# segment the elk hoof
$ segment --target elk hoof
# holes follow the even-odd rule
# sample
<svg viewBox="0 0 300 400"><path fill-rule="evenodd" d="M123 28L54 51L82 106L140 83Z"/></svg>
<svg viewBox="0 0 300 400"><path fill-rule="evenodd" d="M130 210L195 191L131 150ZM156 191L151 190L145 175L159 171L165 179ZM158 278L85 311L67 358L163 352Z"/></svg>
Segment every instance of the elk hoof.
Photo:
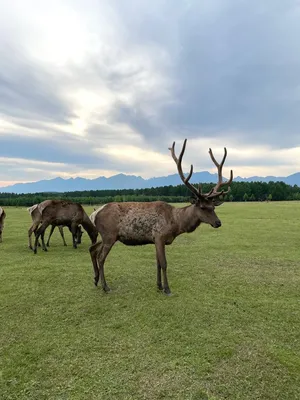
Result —
<svg viewBox="0 0 300 400"><path fill-rule="evenodd" d="M47 247L43 248L43 251L47 252L49 250L46 248Z"/></svg>
<svg viewBox="0 0 300 400"><path fill-rule="evenodd" d="M37 249L35 249L33 250L34 254L37 254Z"/></svg>
<svg viewBox="0 0 300 400"><path fill-rule="evenodd" d="M104 292L107 293L111 291L111 290L106 284L103 288Z"/></svg>
<svg viewBox="0 0 300 400"><path fill-rule="evenodd" d="M169 296L173 295L172 294L169 288L165 288L163 292L165 295Z"/></svg>
<svg viewBox="0 0 300 400"><path fill-rule="evenodd" d="M162 292L163 288L162 284L157 284L157 288L160 292L161 290Z"/></svg>

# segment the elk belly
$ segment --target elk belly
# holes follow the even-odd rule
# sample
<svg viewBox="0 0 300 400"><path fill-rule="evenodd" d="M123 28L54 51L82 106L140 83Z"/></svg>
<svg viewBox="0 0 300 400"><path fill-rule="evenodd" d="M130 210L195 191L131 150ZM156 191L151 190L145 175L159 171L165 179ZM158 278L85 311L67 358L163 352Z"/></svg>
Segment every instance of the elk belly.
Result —
<svg viewBox="0 0 300 400"><path fill-rule="evenodd" d="M129 226L124 229L120 230L118 238L119 241L126 245L132 246L139 245L144 245L154 243L152 232L149 232L142 229L135 229L137 228L133 226Z"/></svg>
<svg viewBox="0 0 300 400"><path fill-rule="evenodd" d="M130 238L119 237L119 239L118 240L124 244L130 246L144 245L148 244L152 244L155 242L151 241L142 239L128 239Z"/></svg>

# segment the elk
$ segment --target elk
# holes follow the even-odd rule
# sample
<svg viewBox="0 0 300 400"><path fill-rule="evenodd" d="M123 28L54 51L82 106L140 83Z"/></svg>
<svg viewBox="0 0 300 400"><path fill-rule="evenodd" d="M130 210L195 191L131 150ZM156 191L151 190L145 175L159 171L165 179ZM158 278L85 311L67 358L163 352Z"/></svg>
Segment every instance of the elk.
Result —
<svg viewBox="0 0 300 400"><path fill-rule="evenodd" d="M77 230L75 235L76 245L81 244L81 240L83 233L82 229L81 231L81 227L80 224L77 228ZM50 247L50 239L54 231L56 226L52 224L48 239L46 245L48 247ZM68 246L67 245L64 238L63 226L58 226L59 231L63 240L64 246ZM69 227L70 232L72 233L72 232Z"/></svg>
<svg viewBox="0 0 300 400"><path fill-rule="evenodd" d="M46 200L38 204L36 204L26 209L29 212L32 219L32 224L28 231L28 235L29 243L28 248L33 249L32 245L32 241L31 239L32 233L35 233L39 225L41 224L42 220L42 216L40 210L44 208L51 200ZM81 238L83 233L80 227L81 226L79 226L76 233L76 240L77 244L81 244ZM63 226L58 226L59 231L63 241L64 246L67 246L66 242L64 237ZM47 247L51 246L50 245L50 239L56 226L57 225L53 225L52 224L50 233L47 242Z"/></svg>
<svg viewBox="0 0 300 400"><path fill-rule="evenodd" d="M40 227L39 227L36 232L35 242L33 251L36 255L37 251L38 240L41 236L43 250L47 251L44 241L44 235L45 231L49 225L56 226L68 226L72 233L73 241L73 247L77 249L76 240L76 234L79 224L87 231L92 243L96 243L98 234L97 230L80 204L69 201L57 200L48 200L48 203L42 207L38 206L41 214L42 220Z"/></svg>
<svg viewBox="0 0 300 400"><path fill-rule="evenodd" d="M100 278L103 290L107 293L110 289L105 281L104 268L105 260L115 242L119 241L126 245L138 245L155 244L157 267L157 287L167 295L171 294L167 277L167 262L165 252L165 246L171 244L179 234L192 232L202 223L210 224L214 228L218 228L222 225L215 212L215 207L223 204L218 198L227 194L230 190L230 185L233 179L233 171L231 170L229 180L223 182L222 173L223 166L228 152L224 147L224 156L220 164L216 160L210 148L209 151L210 156L218 171L218 181L214 188L207 193L202 193L201 185L197 188L189 182L193 172L193 164L187 177L184 174L181 165L186 146L187 140L186 138L178 159L175 154L175 141L169 150L177 166L178 173L182 181L193 195L194 199L191 205L177 209L166 202L160 201L146 203L140 202L117 203L117 202L106 204L93 213L90 217L101 236L102 240L90 246L90 254L94 270L94 282L97 287ZM163 285L161 275L163 273ZM228 187L226 192L224 186Z"/></svg>
<svg viewBox="0 0 300 400"><path fill-rule="evenodd" d="M6 214L3 208L1 206L0 208L0 244L2 241L2 234L4 226L4 219L6 218Z"/></svg>

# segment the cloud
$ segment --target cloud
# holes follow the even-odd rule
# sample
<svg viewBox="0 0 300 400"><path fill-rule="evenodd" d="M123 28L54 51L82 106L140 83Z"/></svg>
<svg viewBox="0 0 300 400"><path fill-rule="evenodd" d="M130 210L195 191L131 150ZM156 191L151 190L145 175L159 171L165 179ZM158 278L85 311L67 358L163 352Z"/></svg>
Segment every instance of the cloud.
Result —
<svg viewBox="0 0 300 400"><path fill-rule="evenodd" d="M0 180L39 179L57 174L61 176L74 176L78 174L89 177L120 172L140 174L145 177L176 172L168 148L175 139L180 145L185 137L189 138L184 164L187 168L193 162L196 170L214 170L206 150L212 146L219 155L225 145L228 149L228 168L234 167L236 175L293 173L299 170L300 118L298 107L300 96L299 68L300 56L298 49L300 6L297 0L267 0L254 6L250 1L214 0L200 2L189 0L179 2L154 0L150 2L136 0L101 2L94 0L70 0L45 3L35 0L9 2L0 0L2 12L0 18L0 147L1 151ZM14 170L11 160L20 160Z"/></svg>

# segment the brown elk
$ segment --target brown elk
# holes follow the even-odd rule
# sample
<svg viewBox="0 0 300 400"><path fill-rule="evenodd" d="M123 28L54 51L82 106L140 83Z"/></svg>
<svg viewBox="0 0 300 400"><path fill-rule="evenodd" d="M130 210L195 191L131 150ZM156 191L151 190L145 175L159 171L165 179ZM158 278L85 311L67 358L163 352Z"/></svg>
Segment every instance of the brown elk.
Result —
<svg viewBox="0 0 300 400"><path fill-rule="evenodd" d="M191 205L181 208L176 208L165 202L159 201L147 203L139 202L117 203L110 203L103 206L90 216L101 236L102 240L91 246L89 250L95 274L94 282L97 287L100 278L103 290L106 292L110 290L106 282L104 274L104 266L105 260L115 242L119 241L126 245L136 245L155 244L157 265L157 288L170 295L170 290L167 277L167 264L165 252L165 245L170 245L179 234L192 232L202 223L206 223L217 229L221 226L221 222L215 213L215 207L223 203L217 198L228 193L233 179L233 172L231 171L229 180L223 183L222 170L227 154L226 148L224 148L224 156L220 165L215 159L211 149L209 149L210 156L218 171L218 184L207 193L202 193L201 185L197 188L189 182L193 172L192 164L189 174L185 177L181 166L187 140L185 140L178 159L175 154L175 142L170 150L177 167L180 178L193 195L195 199ZM228 187L227 191L221 190L226 184ZM163 274L163 286L161 276L161 269Z"/></svg>
<svg viewBox="0 0 300 400"><path fill-rule="evenodd" d="M81 225L87 232L93 244L97 241L98 232L81 205L70 201L56 200L49 200L45 207L40 209L42 220L40 227L37 229L34 248L34 252L36 255L37 251L38 240L41 236L43 250L47 251L44 241L44 235L45 231L49 225L58 226L62 225L69 227L73 238L73 247L77 249L76 240L76 233L79 225Z"/></svg>
<svg viewBox="0 0 300 400"><path fill-rule="evenodd" d="M42 220L42 216L40 210L44 208L52 200L46 200L44 201L27 208L28 213L29 212L32 219L32 224L29 229L28 232L28 237L29 243L28 248L33 249L32 245L32 241L31 239L32 233L35 233L39 225L41 224ZM76 243L79 244L81 243L81 238L83 233L79 225L76 234ZM64 246L67 246L66 242L64 237L63 226L58 226L59 231L63 241ZM51 246L50 245L50 239L56 226L57 225L51 225L51 229L47 242L47 247Z"/></svg>
<svg viewBox="0 0 300 400"><path fill-rule="evenodd" d="M1 206L0 208L0 244L2 241L2 234L4 227L4 219L6 218L6 214L3 208Z"/></svg>

